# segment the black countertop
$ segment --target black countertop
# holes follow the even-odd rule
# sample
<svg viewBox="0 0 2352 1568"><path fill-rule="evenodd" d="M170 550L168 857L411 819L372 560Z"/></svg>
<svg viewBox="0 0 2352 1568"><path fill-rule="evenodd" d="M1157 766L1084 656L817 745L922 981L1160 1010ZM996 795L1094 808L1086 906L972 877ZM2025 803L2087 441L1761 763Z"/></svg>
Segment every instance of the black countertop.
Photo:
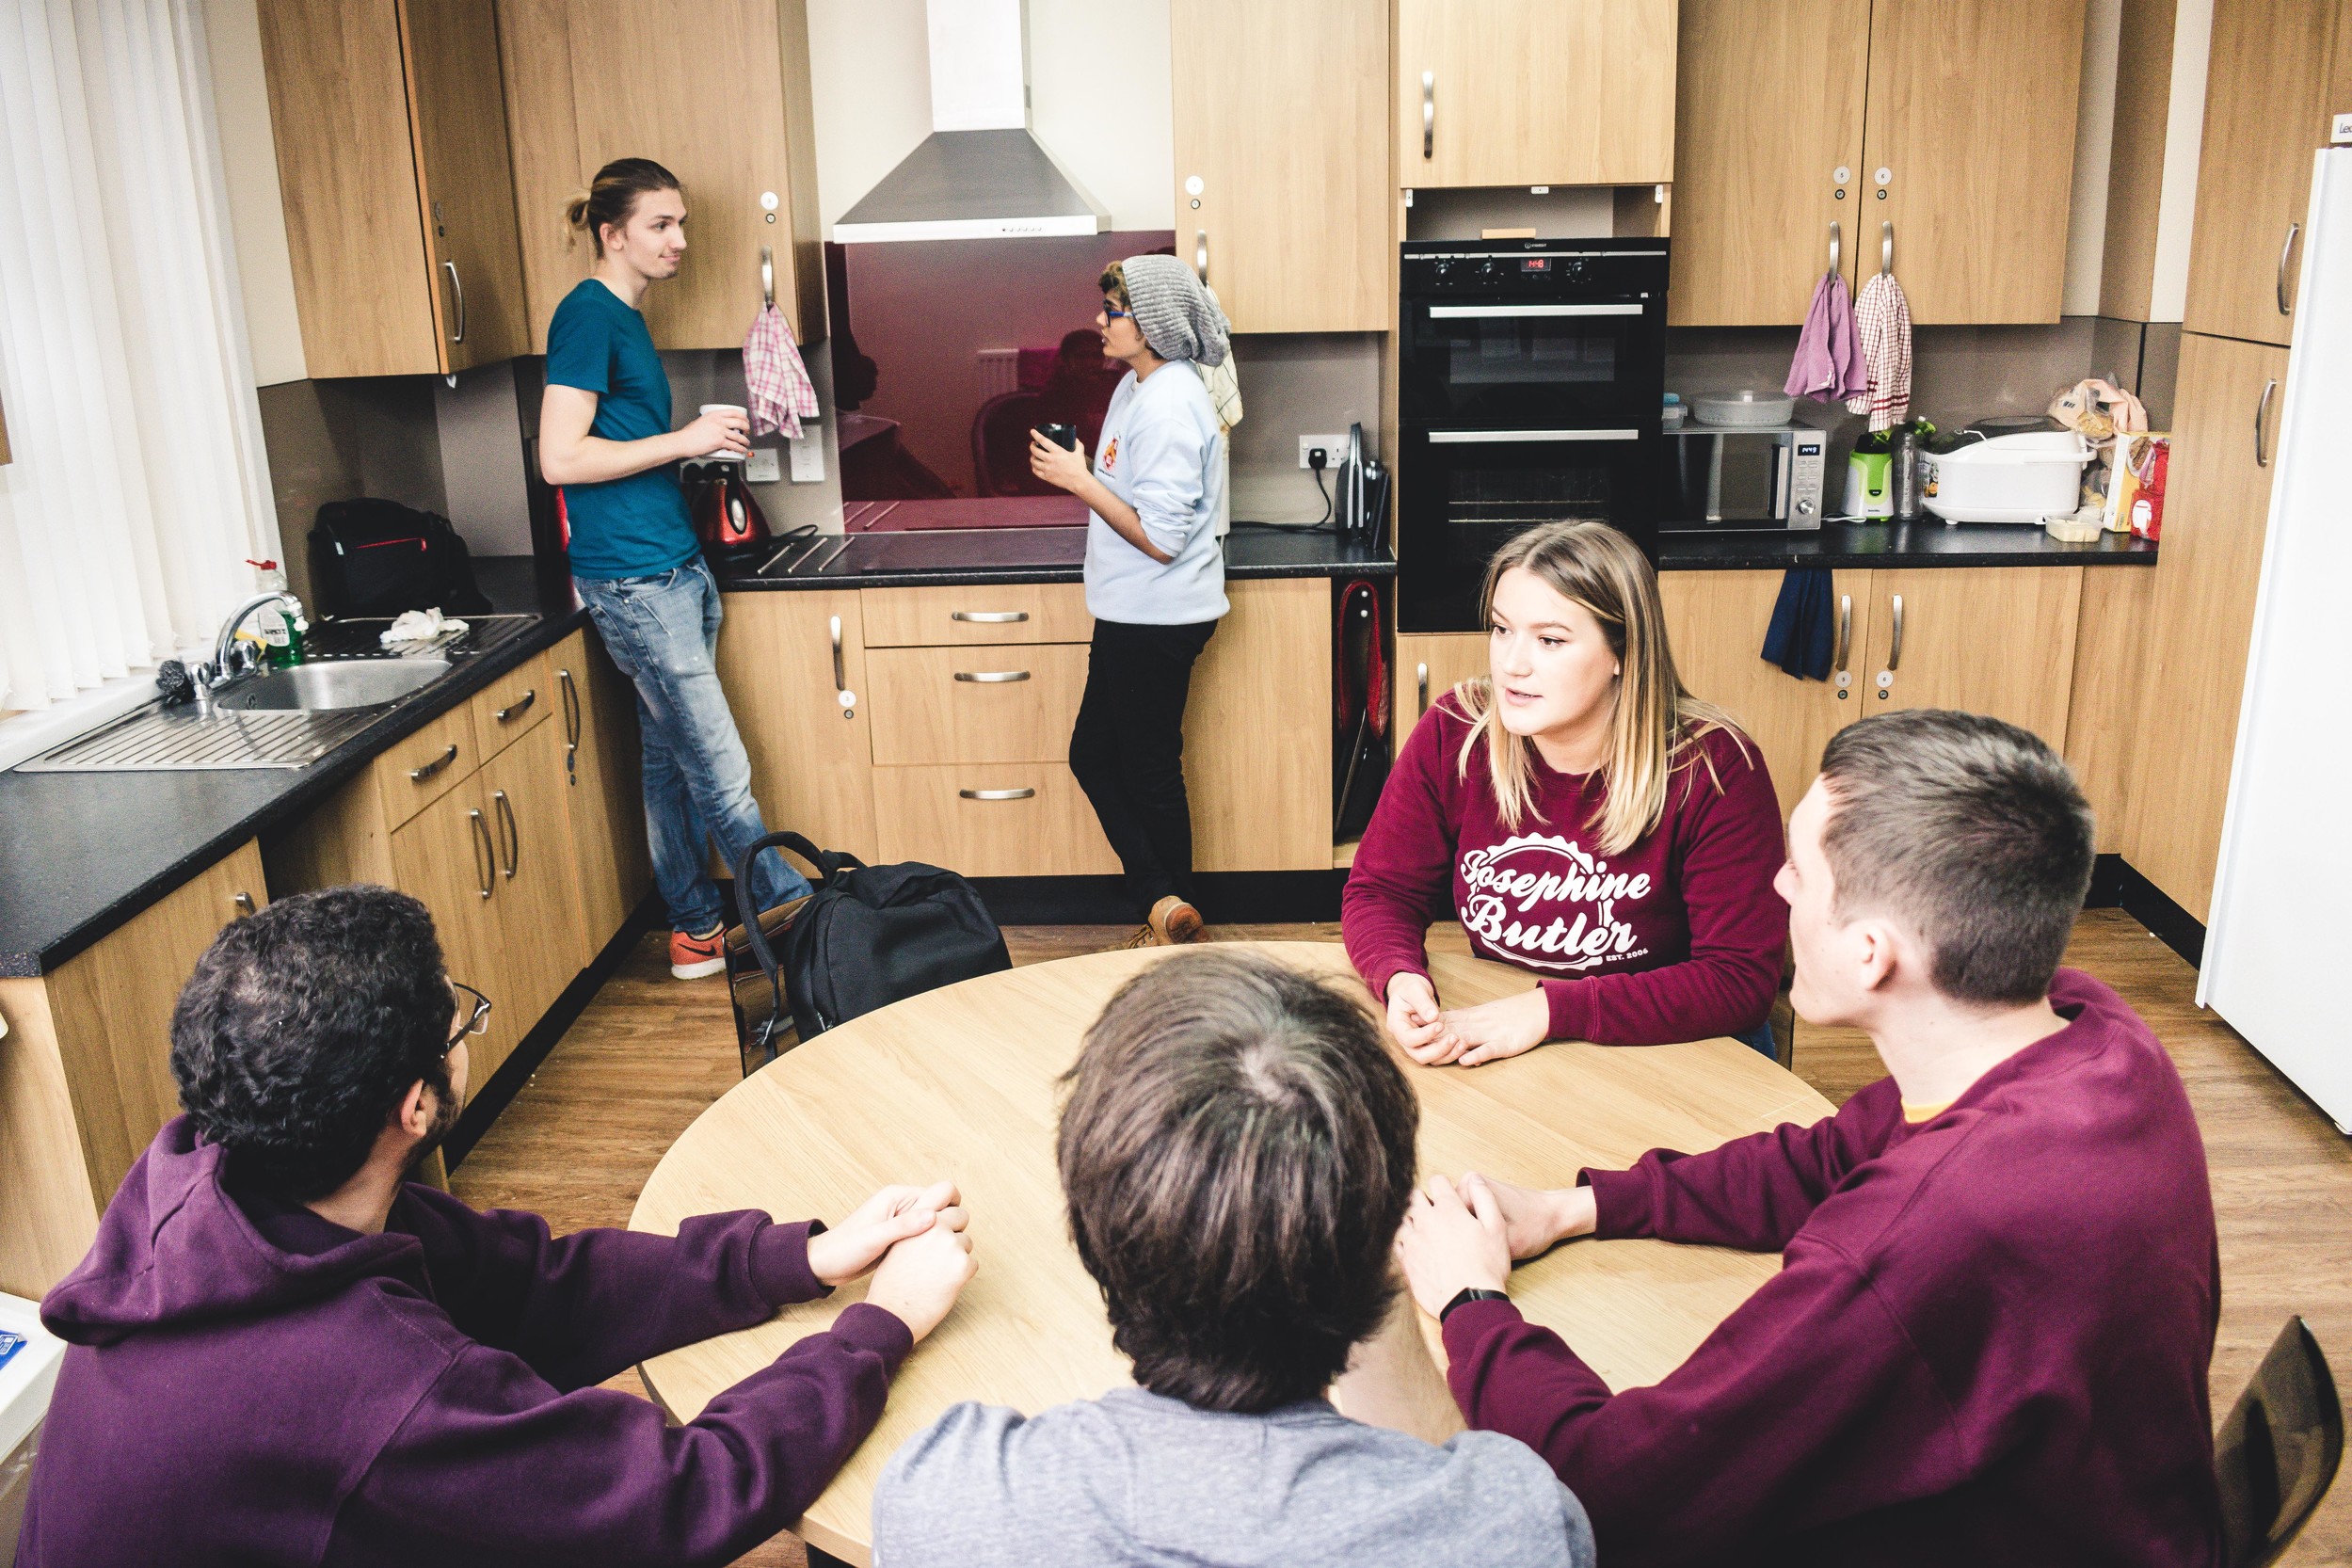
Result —
<svg viewBox="0 0 2352 1568"><path fill-rule="evenodd" d="M1661 570L1786 568L1791 567L1856 568L1962 568L1966 567L2152 565L2158 553L2157 543L2126 535L2104 534L2095 542L2077 544L2059 542L2039 526L1992 524L1925 522L1864 524L1826 523L1818 531L1764 531L1715 535L1670 534L1660 536L1658 567Z"/></svg>
<svg viewBox="0 0 2352 1568"><path fill-rule="evenodd" d="M731 591L976 584L993 583L1081 582L1086 531L1080 527L896 531L828 536L776 546L722 573L722 586ZM1393 576L1398 568L1384 551L1320 530L1286 530L1264 524L1235 522L1225 543L1225 572L1233 580L1304 577Z"/></svg>
<svg viewBox="0 0 2352 1568"><path fill-rule="evenodd" d="M486 558L474 562L479 583L498 613L536 615L536 624L477 656L456 659L454 672L383 714L317 761L300 769L53 773L0 772L0 978L47 973L259 833L285 824L317 805L385 749L585 623L585 611L575 608L568 578L541 576L528 558Z"/></svg>

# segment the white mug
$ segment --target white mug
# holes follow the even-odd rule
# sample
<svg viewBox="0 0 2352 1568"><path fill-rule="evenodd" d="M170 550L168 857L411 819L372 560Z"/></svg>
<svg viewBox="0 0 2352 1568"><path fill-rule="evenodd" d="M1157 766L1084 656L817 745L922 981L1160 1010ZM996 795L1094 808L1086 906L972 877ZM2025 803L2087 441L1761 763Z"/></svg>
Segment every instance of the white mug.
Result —
<svg viewBox="0 0 2352 1568"><path fill-rule="evenodd" d="M748 410L744 406L725 404L705 404L698 407L698 413L702 415L731 412L748 418ZM724 448L707 454L699 460L742 461L743 455Z"/></svg>

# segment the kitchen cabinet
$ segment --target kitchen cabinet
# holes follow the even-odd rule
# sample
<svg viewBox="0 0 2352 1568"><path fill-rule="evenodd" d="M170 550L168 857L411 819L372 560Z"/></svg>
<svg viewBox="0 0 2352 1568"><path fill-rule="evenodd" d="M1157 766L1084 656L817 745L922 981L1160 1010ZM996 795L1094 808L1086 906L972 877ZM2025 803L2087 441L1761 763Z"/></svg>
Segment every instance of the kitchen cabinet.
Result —
<svg viewBox="0 0 2352 1568"><path fill-rule="evenodd" d="M482 901L489 918L488 952L496 956L488 984L474 984L505 1004L494 1010L481 1045L486 1059L474 1069L485 1078L512 1052L525 1032L551 1009L584 966L580 956L587 943L581 921L580 886L566 800L565 733L560 724L539 724L483 767L476 785L492 848L491 898Z"/></svg>
<svg viewBox="0 0 2352 1568"><path fill-rule="evenodd" d="M313 377L454 373L527 351L520 249L509 168L498 41L489 8L464 0L260 0L259 21L291 266L308 370Z"/></svg>
<svg viewBox="0 0 2352 1568"><path fill-rule="evenodd" d="M1869 573L1869 607L1856 680L1858 717L1906 708L1952 709L1994 716L2032 730L2056 750L2064 749L2072 692L2082 567L1880 569Z"/></svg>
<svg viewBox="0 0 2352 1568"><path fill-rule="evenodd" d="M1464 680L1490 673L1489 636L1482 632L1448 633L1399 633L1395 638L1394 735L1399 752L1429 707Z"/></svg>
<svg viewBox="0 0 2352 1568"><path fill-rule="evenodd" d="M249 841L195 875L92 946L41 977L0 979L0 1019L7 1031L0 1051L0 1291L37 1299L81 1260L95 1235L98 1216L153 1134L181 1109L169 1067L171 1013L195 964L224 925L268 902L261 854Z"/></svg>
<svg viewBox="0 0 2352 1568"><path fill-rule="evenodd" d="M2122 853L2132 867L2201 922L2209 914L2269 507L2270 468L2287 371L2286 348L2184 332L2182 344L2163 537L2144 634L2136 642L2139 696Z"/></svg>
<svg viewBox="0 0 2352 1568"><path fill-rule="evenodd" d="M633 682L621 675L599 643L583 628L551 652L564 728L566 804L581 903L583 941L578 967L585 968L641 904L652 886L642 789L640 730Z"/></svg>
<svg viewBox="0 0 2352 1568"><path fill-rule="evenodd" d="M2184 326L2187 331L2286 345L2290 341L2313 152L2328 143L2330 112L2352 104L2332 101L2331 56L2342 8L2333 0L2215 0Z"/></svg>
<svg viewBox="0 0 2352 1568"><path fill-rule="evenodd" d="M966 648L873 648L866 654L872 702L873 761L878 765L911 765L961 761L988 762L1064 761L1089 664L1086 644L1054 644L984 649Z"/></svg>
<svg viewBox="0 0 2352 1568"><path fill-rule="evenodd" d="M1829 223L1840 224L1841 267L1857 289L1880 264L1888 244L1915 324L2054 322L2058 319L2069 219L2085 6L2076 0L1684 0L1676 61L1679 112L1675 147L1675 275L1669 317L1673 326L1800 325L1828 260Z"/></svg>
<svg viewBox="0 0 2352 1568"><path fill-rule="evenodd" d="M387 835L381 873L360 872L321 885L361 880L381 881L421 901L431 915L448 975L485 993L494 1003L486 1032L469 1041L470 1075L474 1085L487 1080L519 1036L516 1027L522 1008L509 993L498 936L498 922L488 904L496 892L496 843L475 775Z"/></svg>
<svg viewBox="0 0 2352 1568"><path fill-rule="evenodd" d="M1396 15L1396 184L1406 188L1545 184L1652 184L1674 178L1676 0L1399 0Z"/></svg>
<svg viewBox="0 0 2352 1568"><path fill-rule="evenodd" d="M872 726L860 598L858 590L737 593L728 596L717 660L718 672L751 762L753 792L770 827L796 831L826 850L847 852L871 864L877 856Z"/></svg>
<svg viewBox="0 0 2352 1568"><path fill-rule="evenodd" d="M1093 624L1080 584L994 584L953 586L868 589L859 595L865 645L870 648L963 645L1088 643Z"/></svg>
<svg viewBox="0 0 2352 1568"><path fill-rule="evenodd" d="M1065 762L957 764L880 767L872 773L874 805L884 862L914 861L949 867L968 876L1117 874L1122 870L1086 797Z"/></svg>
<svg viewBox="0 0 2352 1568"><path fill-rule="evenodd" d="M543 651L502 675L470 699L471 721L481 759L485 763L554 714L559 703L549 655Z"/></svg>
<svg viewBox="0 0 2352 1568"><path fill-rule="evenodd" d="M2125 847L2124 818L2136 740L2139 694L2156 574L2152 568L2085 570L2064 755L2096 817L2096 848L2100 854L2122 854Z"/></svg>
<svg viewBox="0 0 2352 1568"><path fill-rule="evenodd" d="M1384 0L1170 0L1177 248L1202 267L1237 332L1386 331L1395 313L1390 233L1394 183L1378 150L1387 142L1388 8Z"/></svg>
<svg viewBox="0 0 2352 1568"><path fill-rule="evenodd" d="M1863 122L1870 52L1870 0L1681 0L1676 66L1675 224L1669 325L1775 326L1801 324L1816 284L1829 267L1832 224L1839 226L1839 266L1851 284L1861 248Z"/></svg>
<svg viewBox="0 0 2352 1568"><path fill-rule="evenodd" d="M606 162L624 156L650 157L680 179L688 206L690 247L677 278L649 293L644 306L653 341L663 349L738 349L762 302L762 256L772 269L776 299L799 342L824 336L824 279L817 212L806 11L801 0L500 0L497 26L507 64L506 113L512 146L512 182L521 214L531 347L544 353L548 325L561 298L584 277L596 255L594 239L565 228L563 206Z"/></svg>
<svg viewBox="0 0 2352 1568"><path fill-rule="evenodd" d="M1331 582L1317 578L1227 583L1230 614L1221 622L1192 672L1185 723L1185 764L1197 872L1327 870L1332 866L1333 685L1334 613Z"/></svg>

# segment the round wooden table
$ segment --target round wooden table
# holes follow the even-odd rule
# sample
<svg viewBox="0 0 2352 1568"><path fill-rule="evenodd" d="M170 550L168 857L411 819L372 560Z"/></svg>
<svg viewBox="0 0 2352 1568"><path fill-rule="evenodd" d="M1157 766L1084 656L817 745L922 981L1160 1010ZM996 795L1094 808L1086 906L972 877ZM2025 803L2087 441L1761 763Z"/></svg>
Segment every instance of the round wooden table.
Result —
<svg viewBox="0 0 2352 1568"><path fill-rule="evenodd" d="M756 1207L782 1221L841 1215L881 1184L955 1178L968 1206L980 1270L952 1313L899 1372L880 1423L798 1527L809 1544L858 1564L870 1561L870 1498L887 1457L953 1403L972 1399L1032 1413L1129 1383L1129 1366L1113 1349L1098 1291L1070 1247L1053 1154L1058 1079L1116 985L1168 950L1105 952L1016 968L913 998L824 1033L746 1080L706 1111L659 1162L635 1207L632 1228L668 1234L693 1215ZM1811 1122L1833 1110L1816 1092L1750 1048L1721 1039L1640 1049L1558 1043L1474 1069L1405 1067L1422 1103L1420 1151L1424 1172L1479 1170L1517 1182L1562 1186L1582 1167L1622 1168L1654 1146L1697 1151L1787 1121ZM1658 1381L1780 1266L1776 1256L1627 1240L1565 1246L1515 1271L1512 1293L1529 1319L1559 1330L1614 1389ZM715 1394L763 1367L863 1294L856 1283L756 1327L661 1355L641 1368L648 1388L678 1419L692 1419ZM1350 1414L1437 1435L1455 1416L1418 1345L1436 1345L1432 1324L1406 1304L1383 1337L1386 1366L1352 1369L1336 1397ZM1432 954L1435 982L1448 1004L1467 1004L1528 988L1527 973L1466 957ZM1257 944L1281 962L1357 984L1339 946L1302 942ZM1351 1386L1380 1376L1398 1379L1398 1390Z"/></svg>

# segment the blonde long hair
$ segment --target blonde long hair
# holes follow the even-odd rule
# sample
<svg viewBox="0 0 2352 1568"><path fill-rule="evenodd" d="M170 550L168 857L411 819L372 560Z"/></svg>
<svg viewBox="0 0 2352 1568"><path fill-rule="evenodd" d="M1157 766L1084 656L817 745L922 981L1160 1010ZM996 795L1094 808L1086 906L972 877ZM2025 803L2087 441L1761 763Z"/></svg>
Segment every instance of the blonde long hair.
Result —
<svg viewBox="0 0 2352 1568"><path fill-rule="evenodd" d="M1696 759L1706 762L1711 782L1720 790L1712 760L1695 744L1712 730L1732 734L1746 756L1748 742L1726 712L1691 696L1681 683L1669 645L1655 570L1627 536L1605 522L1569 520L1533 528L1509 541L1490 562L1481 594L1481 613L1490 619L1496 589L1505 572L1523 568L1599 621L1620 664L1608 751L1600 767L1606 794L1593 827L1604 854L1618 855L1657 827L1666 810L1672 778ZM1528 817L1544 821L1535 800L1532 739L1512 735L1502 725L1490 676L1464 680L1452 692L1471 728L1456 757L1459 776L1466 780L1473 754L1483 741L1493 789L1503 823L1515 832Z"/></svg>

